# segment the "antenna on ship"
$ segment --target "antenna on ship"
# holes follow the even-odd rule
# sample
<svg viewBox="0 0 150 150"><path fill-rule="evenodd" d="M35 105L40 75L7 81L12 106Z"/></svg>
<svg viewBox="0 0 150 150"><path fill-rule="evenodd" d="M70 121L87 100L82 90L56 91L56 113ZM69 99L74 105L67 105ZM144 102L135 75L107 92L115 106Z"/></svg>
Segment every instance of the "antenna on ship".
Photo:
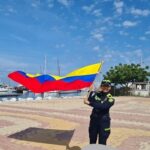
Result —
<svg viewBox="0 0 150 150"><path fill-rule="evenodd" d="M45 54L44 59L44 65L43 74L46 74L47 72L47 56ZM44 93L45 92L41 93L42 99L44 99Z"/></svg>
<svg viewBox="0 0 150 150"><path fill-rule="evenodd" d="M57 56L57 66L58 76L60 76L61 72L60 71L60 67L59 58ZM58 97L60 97L60 91L56 92L58 93Z"/></svg>
<svg viewBox="0 0 150 150"><path fill-rule="evenodd" d="M47 56L45 54L44 61L44 74L48 73L47 72Z"/></svg>
<svg viewBox="0 0 150 150"><path fill-rule="evenodd" d="M60 65L58 57L57 58L57 67L58 71L58 75L59 77L61 73L60 72Z"/></svg>

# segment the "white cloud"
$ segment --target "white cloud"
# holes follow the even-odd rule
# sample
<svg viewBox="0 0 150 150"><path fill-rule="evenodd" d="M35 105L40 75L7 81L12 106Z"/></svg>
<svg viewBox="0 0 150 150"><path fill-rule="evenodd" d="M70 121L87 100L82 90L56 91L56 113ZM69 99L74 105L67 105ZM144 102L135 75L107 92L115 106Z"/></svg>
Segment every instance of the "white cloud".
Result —
<svg viewBox="0 0 150 150"><path fill-rule="evenodd" d="M99 41L103 41L104 39L103 34L102 34L98 32L94 32L96 33L92 33L92 38L93 38Z"/></svg>
<svg viewBox="0 0 150 150"><path fill-rule="evenodd" d="M113 57L112 54L108 54L104 56L104 58L109 59L111 59Z"/></svg>
<svg viewBox="0 0 150 150"><path fill-rule="evenodd" d="M123 26L119 23L114 23L115 28L116 27L120 27L119 28Z"/></svg>
<svg viewBox="0 0 150 150"><path fill-rule="evenodd" d="M133 48L133 45L127 44L126 43L126 47L129 48Z"/></svg>
<svg viewBox="0 0 150 150"><path fill-rule="evenodd" d="M67 7L70 6L71 2L70 0L57 0L59 3Z"/></svg>
<svg viewBox="0 0 150 150"><path fill-rule="evenodd" d="M134 50L133 53L138 56L138 57L142 55L142 50L140 49L136 49L138 50Z"/></svg>
<svg viewBox="0 0 150 150"><path fill-rule="evenodd" d="M104 2L109 2L113 0L100 0Z"/></svg>
<svg viewBox="0 0 150 150"><path fill-rule="evenodd" d="M31 3L31 6L36 8L37 7L39 6L35 3Z"/></svg>
<svg viewBox="0 0 150 150"><path fill-rule="evenodd" d="M110 66L117 65L120 63L124 64L125 63L129 64L133 63L137 64L138 63L144 63L144 65L149 65L150 63L150 59L149 55L146 55L145 57L144 52L145 51L142 46L142 50L141 48L135 49L137 48L130 47L130 49L126 50L126 51L122 49L122 51L116 49L112 50L108 46L108 48L104 50L104 54L103 52L102 54L103 51L99 51L99 52L98 56L102 59L100 60L104 60L105 64L106 66L106 64ZM143 60L144 62L141 61Z"/></svg>
<svg viewBox="0 0 150 150"><path fill-rule="evenodd" d="M17 10L12 7L14 6L9 5L7 6L5 8L5 6L2 8L0 8L0 12L5 13L3 14L7 16L11 14L16 14L17 12Z"/></svg>
<svg viewBox="0 0 150 150"><path fill-rule="evenodd" d="M21 42L25 42L28 43L29 42L26 38L13 34L9 35L14 39L15 39Z"/></svg>
<svg viewBox="0 0 150 150"><path fill-rule="evenodd" d="M145 32L146 35L150 35L150 30L148 31Z"/></svg>
<svg viewBox="0 0 150 150"><path fill-rule="evenodd" d="M0 58L0 68L7 69L5 70L9 69L13 69L22 68L20 69L27 67L28 65L28 64L20 62L19 60L11 59L12 58L2 57L4 58Z"/></svg>
<svg viewBox="0 0 150 150"><path fill-rule="evenodd" d="M143 9L137 9L133 7L132 9L131 7L131 14L138 16L146 16L150 15L150 10L146 9L141 10Z"/></svg>
<svg viewBox="0 0 150 150"><path fill-rule="evenodd" d="M103 26L99 28L101 32L102 31L106 31L108 29L104 26Z"/></svg>
<svg viewBox="0 0 150 150"><path fill-rule="evenodd" d="M105 29L102 25L102 28L100 27L93 29L94 30L90 32L92 33L89 34L91 34L91 38L96 40L100 42L102 42L104 39L104 35L106 28Z"/></svg>
<svg viewBox="0 0 150 150"><path fill-rule="evenodd" d="M93 8L97 5L95 4L94 4L87 6L83 6L82 9L87 13L95 16L98 17L102 15L101 13L101 9L95 9Z"/></svg>
<svg viewBox="0 0 150 150"><path fill-rule="evenodd" d="M66 45L62 44L56 44L55 47L58 48L62 48Z"/></svg>
<svg viewBox="0 0 150 150"><path fill-rule="evenodd" d="M113 50L103 49L104 50L100 52L99 50L99 55L98 55L101 59L102 60L106 63L107 63L110 62L108 63L112 62L110 63L114 62L115 58L116 58L118 53L115 53L117 52ZM115 57L114 58L114 56L115 56Z"/></svg>
<svg viewBox="0 0 150 150"><path fill-rule="evenodd" d="M99 51L100 49L100 47L98 46L96 46L94 47L93 48L94 51Z"/></svg>
<svg viewBox="0 0 150 150"><path fill-rule="evenodd" d="M38 0L34 0L31 2L31 6L35 8L38 8L40 5L40 1Z"/></svg>
<svg viewBox="0 0 150 150"><path fill-rule="evenodd" d="M127 28L129 27L133 27L137 25L137 22L127 20L125 21L124 21L122 25Z"/></svg>
<svg viewBox="0 0 150 150"><path fill-rule="evenodd" d="M7 9L8 12L11 13L16 13L16 11L12 6L8 6Z"/></svg>
<svg viewBox="0 0 150 150"><path fill-rule="evenodd" d="M124 5L124 2L119 0L116 0L114 3L115 8L117 13L120 14L122 14L123 9Z"/></svg>
<svg viewBox="0 0 150 150"><path fill-rule="evenodd" d="M139 37L139 39L143 41L147 40L147 38L143 36Z"/></svg>
<svg viewBox="0 0 150 150"><path fill-rule="evenodd" d="M119 30L119 34L125 36L126 36L130 35L126 32L121 30L120 32Z"/></svg>
<svg viewBox="0 0 150 150"><path fill-rule="evenodd" d="M100 9L96 9L94 10L93 10L92 14L97 17L101 16L102 14L101 15L101 10Z"/></svg>
<svg viewBox="0 0 150 150"><path fill-rule="evenodd" d="M123 53L123 55L126 57L124 58L129 60L126 62L131 63L140 63L141 61L140 57L141 58L143 54L143 53L141 49L137 49L133 50L131 52L131 50Z"/></svg>
<svg viewBox="0 0 150 150"><path fill-rule="evenodd" d="M93 4L89 6L83 6L82 8L86 13L90 13L93 9L95 6Z"/></svg>
<svg viewBox="0 0 150 150"><path fill-rule="evenodd" d="M111 17L105 17L105 19L104 17L102 21L101 19L102 22L108 24L109 25L113 25L114 23L113 22L113 18Z"/></svg>
<svg viewBox="0 0 150 150"><path fill-rule="evenodd" d="M110 62L108 63L112 62L111 63L110 65L114 64L117 63L115 64L121 63L125 63L129 64L134 63L140 63L141 60L139 59L141 58L143 54L141 49L134 49L136 50L131 49L128 51L112 50L105 50L105 54L103 56L103 60L106 62ZM101 56L100 54L99 56Z"/></svg>
<svg viewBox="0 0 150 150"><path fill-rule="evenodd" d="M48 2L47 6L50 8L52 8L54 6L53 1L54 0L47 0L47 4Z"/></svg>
<svg viewBox="0 0 150 150"><path fill-rule="evenodd" d="M68 27L73 30L78 28L76 27L78 26L71 25Z"/></svg>

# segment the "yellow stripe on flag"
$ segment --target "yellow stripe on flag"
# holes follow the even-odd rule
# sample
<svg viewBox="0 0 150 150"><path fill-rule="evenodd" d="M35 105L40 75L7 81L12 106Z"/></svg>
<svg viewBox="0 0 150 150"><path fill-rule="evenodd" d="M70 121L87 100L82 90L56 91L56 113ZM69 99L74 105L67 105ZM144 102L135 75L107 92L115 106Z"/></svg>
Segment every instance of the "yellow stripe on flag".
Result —
<svg viewBox="0 0 150 150"><path fill-rule="evenodd" d="M52 77L56 79L54 80L59 80L67 77L80 76L88 75L97 74L101 68L102 67L102 63L96 63L98 64L94 64L83 67L73 71L73 72L70 73L65 76L59 76L48 74ZM41 74L25 74L29 77L33 77L31 78L41 76Z"/></svg>
<svg viewBox="0 0 150 150"><path fill-rule="evenodd" d="M38 74L31 74L27 73L26 75L29 77L32 77L30 78L41 76L41 74L36 73Z"/></svg>
<svg viewBox="0 0 150 150"><path fill-rule="evenodd" d="M83 67L72 72L66 75L67 76L81 76L86 75L97 74L99 71L101 67L101 63L96 63L98 64L94 64Z"/></svg>
<svg viewBox="0 0 150 150"><path fill-rule="evenodd" d="M50 75L57 80L59 80L67 77L80 76L88 75L97 74L101 68L102 67L102 63L96 63L98 64L94 64L83 67L73 71L73 72L70 73L65 76L60 76Z"/></svg>

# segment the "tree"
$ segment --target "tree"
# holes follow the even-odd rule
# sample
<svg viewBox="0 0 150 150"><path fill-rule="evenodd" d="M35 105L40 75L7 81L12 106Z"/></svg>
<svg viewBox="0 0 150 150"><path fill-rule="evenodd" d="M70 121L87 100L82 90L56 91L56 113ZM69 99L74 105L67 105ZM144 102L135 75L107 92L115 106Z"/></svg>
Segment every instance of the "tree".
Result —
<svg viewBox="0 0 150 150"><path fill-rule="evenodd" d="M129 83L138 82L148 81L148 77L150 76L149 67L147 66L143 68L140 64L120 64L114 67L111 67L109 71L104 75L104 79L108 79L111 80L112 83L114 83L114 86L119 85L121 85L123 87L128 87L128 85Z"/></svg>

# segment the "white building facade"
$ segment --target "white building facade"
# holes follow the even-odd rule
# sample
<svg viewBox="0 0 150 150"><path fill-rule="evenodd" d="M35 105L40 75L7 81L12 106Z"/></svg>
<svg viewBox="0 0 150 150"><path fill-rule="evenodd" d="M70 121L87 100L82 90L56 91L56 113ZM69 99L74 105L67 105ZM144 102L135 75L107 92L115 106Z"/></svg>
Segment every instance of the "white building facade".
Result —
<svg viewBox="0 0 150 150"><path fill-rule="evenodd" d="M133 83L132 87L131 94L135 96L140 96L149 97L150 95L150 81L148 82L137 82Z"/></svg>

